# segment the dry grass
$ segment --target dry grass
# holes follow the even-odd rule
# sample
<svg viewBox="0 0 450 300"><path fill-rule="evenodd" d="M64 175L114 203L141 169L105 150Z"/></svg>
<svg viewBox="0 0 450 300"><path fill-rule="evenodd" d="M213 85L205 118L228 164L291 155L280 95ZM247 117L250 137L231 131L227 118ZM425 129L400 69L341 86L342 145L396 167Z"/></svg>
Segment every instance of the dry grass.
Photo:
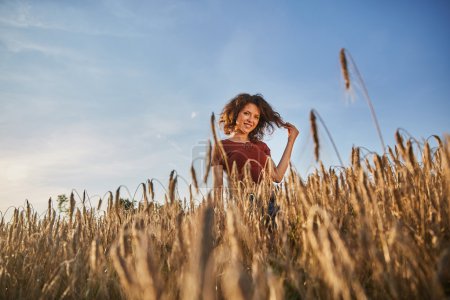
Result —
<svg viewBox="0 0 450 300"><path fill-rule="evenodd" d="M28 204L24 209L16 209L11 220L0 220L0 299L179 299L353 299L414 299L442 299L449 288L450 252L450 139L440 140L434 149L426 142L419 158L411 145L398 134L396 146L385 154L361 159L356 148L352 154L352 165L337 173L322 167L304 181L294 170L276 192L281 210L277 217L278 228L272 232L266 226L267 199L272 187L266 183L256 187L242 186L231 193L227 189L223 198L206 197L197 208L183 206L174 191L177 177L173 172L164 206L154 204L153 181L141 185L147 196L135 210L124 210L119 201L120 188L114 200L110 192L107 211L100 215L96 208L88 209L72 198L68 216L64 219L57 215L51 203L45 216L39 217ZM256 192L258 199L251 205L248 199L248 191Z"/></svg>

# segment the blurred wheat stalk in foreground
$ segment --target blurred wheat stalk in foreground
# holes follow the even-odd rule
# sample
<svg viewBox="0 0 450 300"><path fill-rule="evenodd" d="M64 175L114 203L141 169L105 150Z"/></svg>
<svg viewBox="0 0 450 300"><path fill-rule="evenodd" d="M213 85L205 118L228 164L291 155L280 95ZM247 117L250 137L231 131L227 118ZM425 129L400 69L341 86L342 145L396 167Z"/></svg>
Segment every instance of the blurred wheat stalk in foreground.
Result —
<svg viewBox="0 0 450 300"><path fill-rule="evenodd" d="M220 199L209 194L198 207L186 207L173 191L169 191L164 205L157 205L152 199L153 186L142 184L146 199L135 209L124 210L120 203L119 189L114 197L110 192L108 210L98 217L96 208L77 207L72 200L66 219L57 215L50 201L47 214L40 219L28 204L23 210L15 210L11 220L0 219L0 299L81 299L121 298L140 299L310 299L314 298L331 299L397 299L404 298L441 299L449 292L450 248L450 138L438 139L435 149L425 142L418 157L410 141L404 142L401 135L397 134L397 145L385 154L361 159L357 147L352 154L352 164L339 173L322 167L304 181L294 170L276 192L281 210L277 217L278 228L272 232L266 225L267 200L272 187L266 182L257 187L244 186ZM251 206L247 198L250 189L257 194L257 199Z"/></svg>

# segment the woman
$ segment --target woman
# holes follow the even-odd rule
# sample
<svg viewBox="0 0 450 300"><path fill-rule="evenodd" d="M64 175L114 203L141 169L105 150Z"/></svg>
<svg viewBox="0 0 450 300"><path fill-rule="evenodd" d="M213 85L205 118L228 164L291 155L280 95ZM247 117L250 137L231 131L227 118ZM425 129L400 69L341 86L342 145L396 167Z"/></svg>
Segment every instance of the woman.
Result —
<svg viewBox="0 0 450 300"><path fill-rule="evenodd" d="M282 181L289 164L294 143L299 133L296 127L290 123L284 122L280 116L261 95L239 94L228 103L224 107L220 117L219 123L225 134L230 137L221 141L221 146L216 144L213 153L212 164L215 190L221 192L223 185L223 175L224 171L231 172L234 163L236 165L238 174L238 179L243 180L245 176L245 167L248 165L252 181L258 184L262 179L265 170L270 170L269 178L273 181L278 183ZM266 133L272 133L274 129L274 125L278 127L285 127L288 131L288 140L283 154L277 166L270 156L270 149L262 140Z"/></svg>

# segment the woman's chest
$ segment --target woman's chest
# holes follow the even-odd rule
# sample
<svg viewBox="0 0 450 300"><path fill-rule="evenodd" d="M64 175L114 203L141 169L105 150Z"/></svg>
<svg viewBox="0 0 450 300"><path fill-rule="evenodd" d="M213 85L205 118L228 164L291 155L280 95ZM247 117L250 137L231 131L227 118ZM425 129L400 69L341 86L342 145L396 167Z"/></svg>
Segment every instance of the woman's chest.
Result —
<svg viewBox="0 0 450 300"><path fill-rule="evenodd" d="M243 160L248 160L265 161L267 156L261 148L254 144L248 143L244 143L246 144L236 144L230 145L227 147L225 147L225 152L226 152L229 159L242 161Z"/></svg>

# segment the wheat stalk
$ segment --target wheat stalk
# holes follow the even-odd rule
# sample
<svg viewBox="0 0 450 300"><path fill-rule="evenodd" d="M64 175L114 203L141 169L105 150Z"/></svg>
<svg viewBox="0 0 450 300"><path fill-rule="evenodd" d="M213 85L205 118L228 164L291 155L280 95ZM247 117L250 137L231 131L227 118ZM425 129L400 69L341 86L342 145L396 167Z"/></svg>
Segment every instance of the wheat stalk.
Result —
<svg viewBox="0 0 450 300"><path fill-rule="evenodd" d="M375 125L382 147L384 153L386 149L384 141L379 124L371 98L369 96L368 91L365 84L363 79L353 59L349 52L344 47L340 51L340 56L341 68L343 76L345 81L346 89L349 91L351 84L349 73L349 66L348 62L350 62L355 72L363 90L363 94L369 107L371 113L372 119Z"/></svg>
<svg viewBox="0 0 450 300"><path fill-rule="evenodd" d="M316 161L318 161L319 152L319 148L318 133L316 122L316 115L324 128L326 132L328 137L332 144L341 166L343 166L344 165L338 150L330 132L324 121L318 112L314 109L312 109L310 113L310 120L312 133L315 146Z"/></svg>

